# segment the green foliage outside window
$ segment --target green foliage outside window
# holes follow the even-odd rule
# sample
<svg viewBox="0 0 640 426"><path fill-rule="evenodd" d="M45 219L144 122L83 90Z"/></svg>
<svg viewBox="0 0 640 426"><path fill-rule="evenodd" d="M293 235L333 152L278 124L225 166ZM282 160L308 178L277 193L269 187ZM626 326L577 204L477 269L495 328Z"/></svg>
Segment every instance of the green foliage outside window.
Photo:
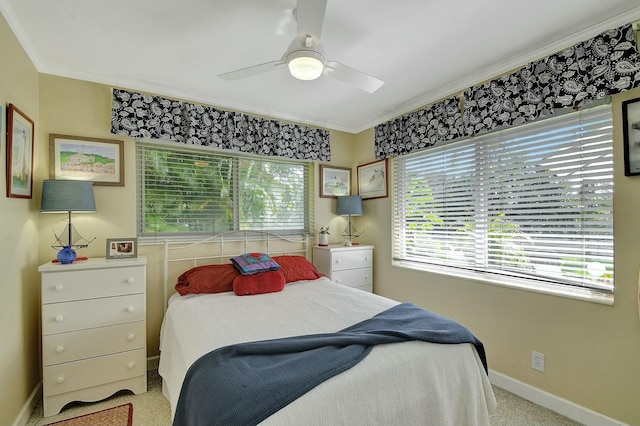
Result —
<svg viewBox="0 0 640 426"><path fill-rule="evenodd" d="M140 236L150 235L213 234L236 230L303 231L308 230L309 182L310 168L308 164L249 157L225 155L208 151L192 150L182 151L144 144L138 144L138 158L141 165L139 227Z"/></svg>

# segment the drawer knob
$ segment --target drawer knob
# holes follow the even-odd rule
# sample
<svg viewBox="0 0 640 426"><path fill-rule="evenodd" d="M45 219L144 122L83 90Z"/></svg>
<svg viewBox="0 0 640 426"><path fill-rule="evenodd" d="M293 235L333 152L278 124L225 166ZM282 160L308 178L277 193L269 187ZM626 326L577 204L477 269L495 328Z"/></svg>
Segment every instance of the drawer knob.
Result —
<svg viewBox="0 0 640 426"><path fill-rule="evenodd" d="M60 345L56 347L56 352L60 353L64 351L64 346Z"/></svg>
<svg viewBox="0 0 640 426"><path fill-rule="evenodd" d="M56 381L57 381L58 384L60 384L64 383L65 379L63 376L59 376Z"/></svg>
<svg viewBox="0 0 640 426"><path fill-rule="evenodd" d="M130 277L127 279L127 283L132 284L136 283L135 282L135 278L134 277Z"/></svg>
<svg viewBox="0 0 640 426"><path fill-rule="evenodd" d="M57 291L62 291L64 287L63 286L62 284L58 284L54 286L54 289Z"/></svg>
<svg viewBox="0 0 640 426"><path fill-rule="evenodd" d="M370 259L369 255L368 257L367 255L365 258L366 261L369 261Z"/></svg>
<svg viewBox="0 0 640 426"><path fill-rule="evenodd" d="M341 263L341 259L336 259L336 263Z"/></svg>
<svg viewBox="0 0 640 426"><path fill-rule="evenodd" d="M134 368L135 367L135 363L133 362L129 362L128 367L130 369Z"/></svg>
<svg viewBox="0 0 640 426"><path fill-rule="evenodd" d="M57 317L56 315L55 321L58 322L62 322L64 318L62 315L58 315Z"/></svg>
<svg viewBox="0 0 640 426"><path fill-rule="evenodd" d="M133 306L129 306L127 309L127 311L131 313L135 311L133 310L135 310Z"/></svg>
<svg viewBox="0 0 640 426"><path fill-rule="evenodd" d="M336 279L335 280L336 283L341 283L341 279L338 278Z"/></svg>
<svg viewBox="0 0 640 426"><path fill-rule="evenodd" d="M127 338L129 341L133 341L135 339L135 335L132 333L133 334L129 334Z"/></svg>

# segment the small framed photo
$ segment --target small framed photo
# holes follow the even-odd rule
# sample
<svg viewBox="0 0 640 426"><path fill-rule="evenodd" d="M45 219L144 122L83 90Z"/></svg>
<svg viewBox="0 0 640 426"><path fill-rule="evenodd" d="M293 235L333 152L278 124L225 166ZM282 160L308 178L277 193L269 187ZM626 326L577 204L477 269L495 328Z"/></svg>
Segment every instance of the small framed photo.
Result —
<svg viewBox="0 0 640 426"><path fill-rule="evenodd" d="M92 181L95 185L124 186L124 141L54 134L50 134L49 138L50 144L50 178L55 179L78 180Z"/></svg>
<svg viewBox="0 0 640 426"><path fill-rule="evenodd" d="M117 238L113 239L106 239L106 259L122 259L126 258L128 259L137 257L137 238Z"/></svg>
<svg viewBox="0 0 640 426"><path fill-rule="evenodd" d="M344 196L351 195L351 169L342 167L327 166L320 164L320 197L329 198L335 198L339 196Z"/></svg>
<svg viewBox="0 0 640 426"><path fill-rule="evenodd" d="M33 184L33 176L34 134L34 122L25 114L12 104L9 104L7 112L7 158L6 181L6 196L16 198L32 198Z"/></svg>
<svg viewBox="0 0 640 426"><path fill-rule="evenodd" d="M376 161L357 166L358 192L362 199L384 198L388 196L388 164L386 159Z"/></svg>
<svg viewBox="0 0 640 426"><path fill-rule="evenodd" d="M640 98L629 100L622 102L623 124L624 146L624 154L625 176L631 176L640 175Z"/></svg>

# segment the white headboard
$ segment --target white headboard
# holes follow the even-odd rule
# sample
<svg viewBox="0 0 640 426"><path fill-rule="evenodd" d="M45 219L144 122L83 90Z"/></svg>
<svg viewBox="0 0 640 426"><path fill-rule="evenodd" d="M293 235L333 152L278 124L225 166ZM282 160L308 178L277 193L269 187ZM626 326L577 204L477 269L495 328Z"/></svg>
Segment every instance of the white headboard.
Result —
<svg viewBox="0 0 640 426"><path fill-rule="evenodd" d="M186 242L165 241L164 246L163 271L164 307L167 307L169 292L169 287L176 283L169 282L170 264L180 262L185 264L182 272L196 266L214 263L229 263L231 257L250 252L257 252L266 253L271 256L296 254L304 256L309 260L310 254L309 235L288 236L259 231L232 231L212 236L202 240Z"/></svg>

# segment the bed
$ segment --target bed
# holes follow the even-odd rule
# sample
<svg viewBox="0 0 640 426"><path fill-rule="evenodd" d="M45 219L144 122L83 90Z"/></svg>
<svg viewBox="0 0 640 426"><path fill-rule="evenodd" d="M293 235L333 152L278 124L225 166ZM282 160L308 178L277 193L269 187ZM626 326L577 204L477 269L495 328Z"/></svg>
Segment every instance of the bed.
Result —
<svg viewBox="0 0 640 426"><path fill-rule="evenodd" d="M198 424L203 420L183 419L185 400L179 402L185 378L190 378L196 364L213 353L238 345L302 336L334 335L342 330L404 306L396 301L331 282L319 274L307 259L309 246L307 238L293 239L266 234L218 236L205 241L215 247L215 255L174 256L174 251L207 251L199 243L183 244L165 243L164 287L183 283L183 277L194 271L201 272L208 267L197 263L214 263L212 274L219 278L229 258L241 254L261 252L284 265L279 272L287 277L283 287L244 295L235 288L225 291L196 291L182 295L177 292L169 297L161 331L159 372L163 380L163 393L169 400L176 424ZM398 343L376 344L363 359L345 371L330 377L258 422L263 425L378 424L487 425L496 404L482 356L473 344L442 344L411 340ZM241 402L240 407L248 407L267 397L250 388L234 398ZM217 399L221 392L218 388L184 395L204 395L212 401ZM252 284L259 280L273 271L265 271L250 277ZM209 405L201 397L196 405L193 401L186 412L194 412L194 406ZM173 262L180 264L173 276L180 274L175 281L171 276L170 270Z"/></svg>

